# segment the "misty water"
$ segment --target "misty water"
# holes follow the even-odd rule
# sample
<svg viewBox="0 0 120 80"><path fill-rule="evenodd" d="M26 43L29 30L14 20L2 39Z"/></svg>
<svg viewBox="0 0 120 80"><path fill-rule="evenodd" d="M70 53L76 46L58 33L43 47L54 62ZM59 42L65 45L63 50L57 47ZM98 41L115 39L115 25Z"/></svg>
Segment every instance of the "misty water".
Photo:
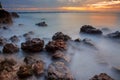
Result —
<svg viewBox="0 0 120 80"><path fill-rule="evenodd" d="M14 35L20 36L27 32L32 31L36 34L32 35L33 38L40 38L44 40L46 44L47 42L51 40L52 36L57 32L62 32L65 34L69 35L73 40L77 38L79 38L82 40L86 38L91 39L95 46L95 48L88 45L81 44L76 42L70 41L66 44L68 44L68 50L65 52L71 57L71 61L69 66L71 71L74 76L76 80L88 80L96 74L105 73L106 73L116 80L120 80L120 71L113 68L116 67L120 68L120 41L112 40L104 37L106 34L117 31L120 31L120 14L116 13L19 13L20 17L21 18L15 19L14 18L14 23L11 27L6 30L0 29L0 36L4 36L5 38L9 38ZM103 36L97 36L81 34L79 33L82 25L91 25L95 27L100 29L107 28L107 30L102 30L103 32ZM46 63L46 67L52 62L51 57L45 52L42 52L34 54L29 54L37 58L41 59ZM21 62L26 54L21 50L19 53L12 55L11 56L11 57L15 57L19 62ZM48 27L39 27L34 24L38 23L42 21L45 21L48 25ZM25 40L22 36L20 42L16 43L20 46L21 42L24 42ZM9 57L11 55L4 55ZM34 78L34 80L37 80L37 79ZM38 80L42 80L43 79L38 79ZM21 24L23 25L18 25Z"/></svg>

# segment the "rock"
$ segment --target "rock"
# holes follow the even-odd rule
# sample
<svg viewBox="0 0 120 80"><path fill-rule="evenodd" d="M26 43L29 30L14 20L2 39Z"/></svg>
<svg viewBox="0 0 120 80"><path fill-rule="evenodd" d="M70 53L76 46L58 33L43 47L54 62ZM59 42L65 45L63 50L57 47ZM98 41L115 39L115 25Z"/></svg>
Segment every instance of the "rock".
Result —
<svg viewBox="0 0 120 80"><path fill-rule="evenodd" d="M52 41L48 42L48 43L45 47L45 49L49 52L54 52L58 50L66 50L67 48L67 47L66 43L62 40L55 40L57 41Z"/></svg>
<svg viewBox="0 0 120 80"><path fill-rule="evenodd" d="M10 40L13 42L18 42L19 40L18 36L14 35L15 36L10 37Z"/></svg>
<svg viewBox="0 0 120 80"><path fill-rule="evenodd" d="M3 47L3 53L15 53L19 51L19 49L17 45L12 43L8 43L4 45L6 46Z"/></svg>
<svg viewBox="0 0 120 80"><path fill-rule="evenodd" d="M35 24L38 26L42 26L43 27L48 26L45 21Z"/></svg>
<svg viewBox="0 0 120 80"><path fill-rule="evenodd" d="M24 65L20 67L17 73L18 77L21 78L27 78L33 75L33 71L31 66L27 65Z"/></svg>
<svg viewBox="0 0 120 80"><path fill-rule="evenodd" d="M2 9L0 11L0 24L12 24L13 23L12 18L9 12L6 11Z"/></svg>
<svg viewBox="0 0 120 80"><path fill-rule="evenodd" d="M55 54L52 55L52 58L55 60L62 60L69 63L70 62L70 58L64 54L64 53L60 51L56 51Z"/></svg>
<svg viewBox="0 0 120 80"><path fill-rule="evenodd" d="M102 33L102 31L93 27L90 25L86 25L82 26L82 28L80 30L80 32L88 34L94 34L101 35Z"/></svg>
<svg viewBox="0 0 120 80"><path fill-rule="evenodd" d="M42 50L43 50L44 45L44 41L38 38L34 38L31 40L29 40L23 43L21 43L21 49L28 52L38 52Z"/></svg>
<svg viewBox="0 0 120 80"><path fill-rule="evenodd" d="M30 31L22 35L24 36L26 40L31 40L31 35L34 35L34 32L32 31Z"/></svg>
<svg viewBox="0 0 120 80"><path fill-rule="evenodd" d="M101 73L100 75L96 75L92 78L89 80L114 80L114 79L110 77L110 76L105 73Z"/></svg>
<svg viewBox="0 0 120 80"><path fill-rule="evenodd" d="M38 60L40 61L37 61L34 63L32 67L33 67L33 70L36 75L40 75L44 73L44 62L42 60Z"/></svg>
<svg viewBox="0 0 120 80"><path fill-rule="evenodd" d="M51 64L50 64L47 71L47 80L74 80L73 77L70 72L69 68L62 62L55 62Z"/></svg>
<svg viewBox="0 0 120 80"><path fill-rule="evenodd" d="M111 33L106 35L106 37L110 38L119 39L120 39L120 32L118 31Z"/></svg>
<svg viewBox="0 0 120 80"><path fill-rule="evenodd" d="M7 41L7 39L1 36L0 39L0 46L5 45Z"/></svg>
<svg viewBox="0 0 120 80"><path fill-rule="evenodd" d="M32 65L36 62L36 58L35 60L32 56L28 56L24 58L24 62L28 65Z"/></svg>
<svg viewBox="0 0 120 80"><path fill-rule="evenodd" d="M52 38L54 40L61 40L66 41L71 40L71 37L67 36L69 35L66 35L61 32L58 32L54 34Z"/></svg>
<svg viewBox="0 0 120 80"><path fill-rule="evenodd" d="M82 41L78 38L73 41L77 42L81 42Z"/></svg>
<svg viewBox="0 0 120 80"><path fill-rule="evenodd" d="M19 13L13 12L11 12L11 16L14 18L18 18L21 17L17 14Z"/></svg>
<svg viewBox="0 0 120 80"><path fill-rule="evenodd" d="M91 46L95 46L91 39L89 39L85 38L85 40L84 38L82 42L87 45Z"/></svg>

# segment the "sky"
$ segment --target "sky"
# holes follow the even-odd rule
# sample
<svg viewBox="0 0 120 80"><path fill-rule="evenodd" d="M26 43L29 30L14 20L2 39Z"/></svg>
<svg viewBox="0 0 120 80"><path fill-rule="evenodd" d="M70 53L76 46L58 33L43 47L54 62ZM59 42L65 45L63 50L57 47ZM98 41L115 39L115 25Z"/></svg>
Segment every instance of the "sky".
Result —
<svg viewBox="0 0 120 80"><path fill-rule="evenodd" d="M8 9L6 10L17 11L104 11L115 12L119 12L120 10L120 0L0 0L3 6L3 8Z"/></svg>

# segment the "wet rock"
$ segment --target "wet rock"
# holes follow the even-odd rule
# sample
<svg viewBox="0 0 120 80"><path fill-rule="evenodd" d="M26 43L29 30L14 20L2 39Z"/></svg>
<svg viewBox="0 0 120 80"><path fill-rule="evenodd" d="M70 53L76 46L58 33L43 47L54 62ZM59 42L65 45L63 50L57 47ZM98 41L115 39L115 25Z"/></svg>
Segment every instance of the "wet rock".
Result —
<svg viewBox="0 0 120 80"><path fill-rule="evenodd" d="M92 78L89 80L114 80L114 79L110 77L110 76L105 73L101 73L100 75L96 75Z"/></svg>
<svg viewBox="0 0 120 80"><path fill-rule="evenodd" d="M62 60L69 63L70 62L70 58L64 54L64 53L60 51L56 51L52 56L53 59L56 60Z"/></svg>
<svg viewBox="0 0 120 80"><path fill-rule="evenodd" d="M6 46L3 47L3 53L15 53L19 51L19 49L17 45L12 43L8 43L4 45Z"/></svg>
<svg viewBox="0 0 120 80"><path fill-rule="evenodd" d="M77 42L81 42L82 41L78 38L73 41Z"/></svg>
<svg viewBox="0 0 120 80"><path fill-rule="evenodd" d="M92 41L91 39L85 38L85 40L84 38L82 42L87 45L91 46L95 46L95 45Z"/></svg>
<svg viewBox="0 0 120 80"><path fill-rule="evenodd" d="M45 21L35 24L38 26L42 26L43 27L48 26Z"/></svg>
<svg viewBox="0 0 120 80"><path fill-rule="evenodd" d="M33 71L31 66L27 65L24 65L20 67L17 73L18 77L21 78L27 78L33 75Z"/></svg>
<svg viewBox="0 0 120 80"><path fill-rule="evenodd" d="M7 41L7 39L1 36L0 39L0 46L5 45Z"/></svg>
<svg viewBox="0 0 120 80"><path fill-rule="evenodd" d="M42 60L38 60L40 61L37 61L32 65L34 73L37 75L40 75L44 73L44 62Z"/></svg>
<svg viewBox="0 0 120 80"><path fill-rule="evenodd" d="M67 36L69 35L66 35L61 32L58 32L54 34L52 38L54 40L61 40L66 41L71 40L71 37Z"/></svg>
<svg viewBox="0 0 120 80"><path fill-rule="evenodd" d="M54 52L58 50L66 50L67 48L67 47L66 43L62 40L55 40L57 41L52 41L48 42L48 43L45 47L45 49L49 52Z"/></svg>
<svg viewBox="0 0 120 80"><path fill-rule="evenodd" d="M48 68L47 75L47 80L74 80L73 76L72 76L68 67L62 62L55 62L51 64L50 64Z"/></svg>
<svg viewBox="0 0 120 80"><path fill-rule="evenodd" d="M106 35L106 37L110 38L119 39L120 39L120 32L118 31L111 33Z"/></svg>
<svg viewBox="0 0 120 80"><path fill-rule="evenodd" d="M34 32L32 31L30 31L22 35L24 36L26 40L31 40L31 35L34 35Z"/></svg>
<svg viewBox="0 0 120 80"><path fill-rule="evenodd" d="M82 28L80 30L80 32L90 34L94 34L101 35L102 33L102 31L93 27L90 25L86 25L82 26Z"/></svg>
<svg viewBox="0 0 120 80"><path fill-rule="evenodd" d="M14 18L18 18L21 17L17 14L19 13L13 12L11 12L11 16Z"/></svg>
<svg viewBox="0 0 120 80"><path fill-rule="evenodd" d="M10 40L13 42L18 42L19 40L18 36L14 35L15 36L10 37Z"/></svg>
<svg viewBox="0 0 120 80"><path fill-rule="evenodd" d="M35 63L36 62L36 58L35 60L32 56L28 56L24 58L24 62L28 65L31 65Z"/></svg>
<svg viewBox="0 0 120 80"><path fill-rule="evenodd" d="M12 24L13 23L12 18L9 12L6 11L2 9L0 11L0 24Z"/></svg>
<svg viewBox="0 0 120 80"><path fill-rule="evenodd" d="M29 40L23 43L21 43L21 49L28 52L38 52L42 50L43 50L44 45L44 41L38 38L34 38L31 40Z"/></svg>

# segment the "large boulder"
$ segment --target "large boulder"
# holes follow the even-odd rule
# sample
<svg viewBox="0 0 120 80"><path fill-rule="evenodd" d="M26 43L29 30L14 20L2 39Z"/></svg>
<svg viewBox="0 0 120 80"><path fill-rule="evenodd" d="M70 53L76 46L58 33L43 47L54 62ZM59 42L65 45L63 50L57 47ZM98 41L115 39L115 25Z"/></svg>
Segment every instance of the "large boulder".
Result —
<svg viewBox="0 0 120 80"><path fill-rule="evenodd" d="M45 21L38 23L35 25L44 27L48 26Z"/></svg>
<svg viewBox="0 0 120 80"><path fill-rule="evenodd" d="M89 80L114 80L114 79L110 77L110 76L105 73L101 73L100 75L96 75L92 78Z"/></svg>
<svg viewBox="0 0 120 80"><path fill-rule="evenodd" d="M60 40L67 41L71 39L71 37L62 33L63 32L58 32L54 34L52 38L54 40Z"/></svg>
<svg viewBox="0 0 120 80"><path fill-rule="evenodd" d="M111 33L106 35L106 37L110 38L119 39L120 39L120 32L118 31Z"/></svg>
<svg viewBox="0 0 120 80"><path fill-rule="evenodd" d="M0 11L0 24L12 24L13 23L12 18L9 12L6 11L2 9Z"/></svg>
<svg viewBox="0 0 120 80"><path fill-rule="evenodd" d="M80 30L80 32L88 34L94 34L101 35L102 33L102 31L93 27L90 25L86 25L82 26L82 28Z"/></svg>
<svg viewBox="0 0 120 80"><path fill-rule="evenodd" d="M21 17L17 14L19 13L13 12L11 12L11 16L14 18L18 18Z"/></svg>
<svg viewBox="0 0 120 80"><path fill-rule="evenodd" d="M6 46L3 47L3 53L15 53L19 51L19 49L17 45L12 43L8 43L4 45Z"/></svg>
<svg viewBox="0 0 120 80"><path fill-rule="evenodd" d="M51 64L50 64L47 71L47 80L74 80L74 79L71 73L70 72L69 68L62 62L55 62Z"/></svg>
<svg viewBox="0 0 120 80"><path fill-rule="evenodd" d="M34 38L31 40L29 40L23 43L21 43L21 49L28 52L38 52L42 50L43 50L44 45L44 41L38 38Z"/></svg>
<svg viewBox="0 0 120 80"><path fill-rule="evenodd" d="M48 42L48 43L45 47L45 49L49 52L56 52L58 50L66 50L67 48L67 47L66 43L62 40L55 40L57 41L52 41Z"/></svg>

